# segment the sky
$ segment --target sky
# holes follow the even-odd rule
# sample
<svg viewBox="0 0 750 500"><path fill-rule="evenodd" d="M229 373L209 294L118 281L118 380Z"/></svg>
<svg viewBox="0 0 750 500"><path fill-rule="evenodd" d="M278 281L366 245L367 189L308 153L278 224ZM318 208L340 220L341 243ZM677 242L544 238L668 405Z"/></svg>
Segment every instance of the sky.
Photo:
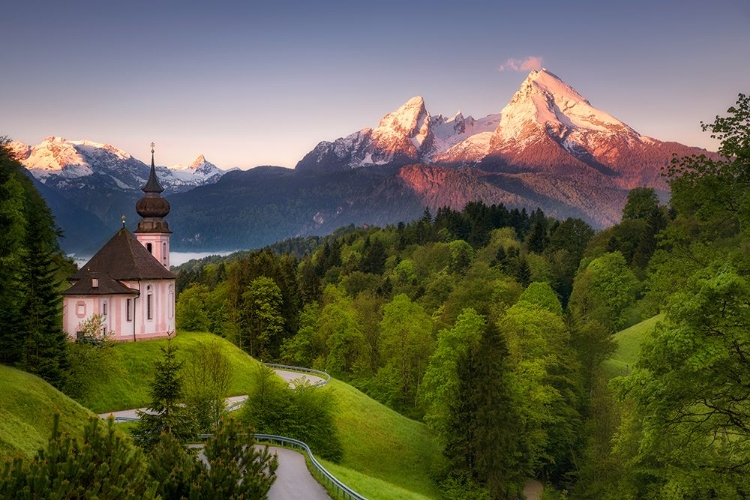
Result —
<svg viewBox="0 0 750 500"><path fill-rule="evenodd" d="M151 141L155 142L157 165L189 164L200 154L222 169L274 165L292 167L321 140L333 140L378 123L380 118L416 95L423 96L430 114L451 116L458 111L476 118L500 112L532 69L546 67L588 99L592 105L615 116L643 135L716 150L717 145L699 125L725 113L741 93L750 93L750 4L747 0L547 1L522 2L461 0L351 1L151 1L23 1L6 2L0 16L0 134L33 145L52 135L111 144L148 163Z"/></svg>

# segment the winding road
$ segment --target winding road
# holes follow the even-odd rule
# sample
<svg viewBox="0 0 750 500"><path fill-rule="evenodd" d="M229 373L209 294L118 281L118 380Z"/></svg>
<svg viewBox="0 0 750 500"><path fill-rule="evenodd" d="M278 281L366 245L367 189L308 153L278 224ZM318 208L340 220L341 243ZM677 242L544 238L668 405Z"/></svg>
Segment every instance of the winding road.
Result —
<svg viewBox="0 0 750 500"><path fill-rule="evenodd" d="M330 497L324 487L320 485L307 468L304 456L300 453L286 448L274 447L268 447L277 456L279 465L276 472L276 479L269 492L268 500L330 500ZM323 378L309 374L280 369L273 370L293 387L299 381L306 381L313 385L326 382ZM135 409L103 413L98 416L105 419L112 415L118 421L136 420L138 416ZM237 409L248 396L233 396L225 400L228 409ZM140 411L146 411L143 407Z"/></svg>

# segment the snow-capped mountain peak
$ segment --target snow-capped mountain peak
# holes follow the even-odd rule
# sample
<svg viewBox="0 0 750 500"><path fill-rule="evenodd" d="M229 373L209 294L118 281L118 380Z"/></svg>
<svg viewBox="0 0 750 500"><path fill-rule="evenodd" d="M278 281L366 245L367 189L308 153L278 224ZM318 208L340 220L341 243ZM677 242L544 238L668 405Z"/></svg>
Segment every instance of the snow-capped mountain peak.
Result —
<svg viewBox="0 0 750 500"><path fill-rule="evenodd" d="M420 95L412 98L395 111L384 116L375 131L383 133L390 132L411 137L417 136L421 133L426 133L426 129L429 124L429 114L426 109L424 100Z"/></svg>
<svg viewBox="0 0 750 500"><path fill-rule="evenodd" d="M85 140L71 141L61 137L51 136L34 146L29 146L18 141L11 142L11 148L20 162L42 183L56 186L61 189L73 189L92 182L118 190L138 192L148 177L149 167L126 152L111 145ZM158 167L161 181L168 192L182 191L200 185L216 182L224 173L201 155L189 166L179 166L174 169Z"/></svg>
<svg viewBox="0 0 750 500"><path fill-rule="evenodd" d="M200 154L193 162L190 166L189 168L192 170L197 170L203 166L204 164L208 163L204 155Z"/></svg>
<svg viewBox="0 0 750 500"><path fill-rule="evenodd" d="M533 70L501 113L502 118L496 133L503 140L521 140L528 135L528 128L538 129L543 128L556 130L563 129L567 132L578 130L612 133L635 133L631 128L611 115L595 108L573 88L549 71L543 69L539 71Z"/></svg>

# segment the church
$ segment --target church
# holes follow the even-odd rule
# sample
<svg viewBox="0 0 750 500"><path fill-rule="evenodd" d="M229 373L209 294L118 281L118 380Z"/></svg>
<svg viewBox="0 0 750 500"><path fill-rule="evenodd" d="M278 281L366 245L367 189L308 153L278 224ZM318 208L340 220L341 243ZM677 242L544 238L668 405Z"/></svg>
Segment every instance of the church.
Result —
<svg viewBox="0 0 750 500"><path fill-rule="evenodd" d="M157 178L154 160L153 142L150 175L142 190L145 194L136 204L136 211L141 217L134 235L123 226L81 269L68 279L73 285L63 293L63 328L73 341L81 335L81 324L96 314L101 315L103 330L99 333L117 341L139 341L165 337L175 331L175 276L170 270L170 231L167 223L164 219L170 211L170 204L160 195L164 190Z"/></svg>

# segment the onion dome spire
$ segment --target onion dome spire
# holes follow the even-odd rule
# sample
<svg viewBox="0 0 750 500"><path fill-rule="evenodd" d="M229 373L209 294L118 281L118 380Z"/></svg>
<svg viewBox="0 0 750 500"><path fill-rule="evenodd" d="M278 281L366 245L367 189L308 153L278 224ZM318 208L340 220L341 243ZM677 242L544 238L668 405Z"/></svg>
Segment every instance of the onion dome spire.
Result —
<svg viewBox="0 0 750 500"><path fill-rule="evenodd" d="M164 191L164 188L160 184L156 175L155 165L154 158L154 149L155 145L152 141L151 146L151 153L152 153L150 174L147 183L140 189L146 193L160 193Z"/></svg>
<svg viewBox="0 0 750 500"><path fill-rule="evenodd" d="M157 178L154 159L154 148L155 144L152 141L151 146L152 158L150 174L147 183L141 188L145 194L136 204L136 211L142 218L138 225L138 232L169 232L168 223L162 219L170 213L170 206L168 201L160 196L164 190Z"/></svg>

